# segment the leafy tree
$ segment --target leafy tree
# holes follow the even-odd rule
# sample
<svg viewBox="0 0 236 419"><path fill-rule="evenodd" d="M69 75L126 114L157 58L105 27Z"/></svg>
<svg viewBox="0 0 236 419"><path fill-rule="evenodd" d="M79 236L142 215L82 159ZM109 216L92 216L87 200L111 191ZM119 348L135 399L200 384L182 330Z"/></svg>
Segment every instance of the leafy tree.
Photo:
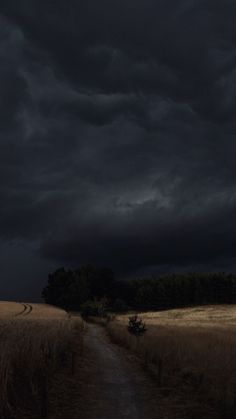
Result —
<svg viewBox="0 0 236 419"><path fill-rule="evenodd" d="M104 298L100 300L92 300L87 301L83 304L82 304L80 308L82 317L87 318L85 317L93 316L104 317L106 313L108 307L108 303L106 298Z"/></svg>
<svg viewBox="0 0 236 419"><path fill-rule="evenodd" d="M78 271L80 277L84 279L87 283L90 290L91 295L100 298L104 297L109 295L111 290L114 278L113 270L104 267L100 268L93 265L86 265L81 267Z"/></svg>
<svg viewBox="0 0 236 419"><path fill-rule="evenodd" d="M54 304L67 309L74 309L78 310L83 303L90 299L96 298L101 299L104 297L109 297L111 291L113 280L113 272L107 268L102 268L91 265L86 265L74 271L70 270L66 271L64 268L60 268L53 273L49 274L47 286L42 290L42 296L46 303Z"/></svg>
<svg viewBox="0 0 236 419"><path fill-rule="evenodd" d="M125 301L119 298L117 298L114 302L112 309L115 313L116 312L120 313L128 311L129 307L128 306L125 302Z"/></svg>
<svg viewBox="0 0 236 419"><path fill-rule="evenodd" d="M112 271L107 268L102 268L91 265L85 265L74 271L61 268L49 275L47 286L43 290L42 295L47 303L54 304L65 308L78 310L82 304L88 300L101 299L105 297L109 298L115 310L120 311L122 304L124 309L130 308L137 310L156 310L205 304L232 303L236 303L236 275L223 273L196 273L172 274L159 277L135 279L127 281L114 281Z"/></svg>
<svg viewBox="0 0 236 419"><path fill-rule="evenodd" d="M46 303L54 304L57 305L62 306L62 307L66 305L66 300L68 292L68 289L72 282L72 271L67 271L66 272L64 268L59 268L53 273L48 275L48 282L47 286L43 289L42 293L42 297L43 297Z"/></svg>

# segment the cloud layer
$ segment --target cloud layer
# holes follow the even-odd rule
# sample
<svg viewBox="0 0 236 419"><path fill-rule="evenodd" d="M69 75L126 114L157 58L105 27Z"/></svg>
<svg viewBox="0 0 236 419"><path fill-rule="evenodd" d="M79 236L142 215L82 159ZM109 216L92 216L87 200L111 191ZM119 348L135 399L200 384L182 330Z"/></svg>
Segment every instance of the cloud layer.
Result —
<svg viewBox="0 0 236 419"><path fill-rule="evenodd" d="M137 270L170 268L233 267L236 254L236 188L235 143L236 125L236 6L234 1L204 0L163 0L79 1L71 0L69 5L62 1L2 0L0 7L0 187L1 194L0 229L2 243L17 240L37 249L38 263L78 264L86 262L100 263L112 266L119 275L130 275Z"/></svg>

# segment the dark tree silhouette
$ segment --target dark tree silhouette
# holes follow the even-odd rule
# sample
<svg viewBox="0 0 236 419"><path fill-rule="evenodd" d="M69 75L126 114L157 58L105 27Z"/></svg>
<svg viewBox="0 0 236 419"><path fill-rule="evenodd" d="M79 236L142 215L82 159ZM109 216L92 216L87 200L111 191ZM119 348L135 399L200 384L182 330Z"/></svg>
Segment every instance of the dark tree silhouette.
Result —
<svg viewBox="0 0 236 419"><path fill-rule="evenodd" d="M87 301L100 300L104 297L108 298L114 311L122 311L126 308L138 310L157 310L206 304L227 304L236 303L236 275L221 273L201 273L175 274L168 275L156 278L148 278L125 281L113 281L113 272L107 268L102 268L91 265L86 265L74 271L61 268L49 275L48 282L42 293L45 302L63 307L64 308L79 309L81 305Z"/></svg>
<svg viewBox="0 0 236 419"><path fill-rule="evenodd" d="M66 271L63 267L48 276L48 283L41 293L46 303L54 304L67 309L79 309L81 305L90 299L96 298L100 299L109 296L112 287L113 279L113 272L107 268L102 268L91 265L87 265L73 271L71 270Z"/></svg>

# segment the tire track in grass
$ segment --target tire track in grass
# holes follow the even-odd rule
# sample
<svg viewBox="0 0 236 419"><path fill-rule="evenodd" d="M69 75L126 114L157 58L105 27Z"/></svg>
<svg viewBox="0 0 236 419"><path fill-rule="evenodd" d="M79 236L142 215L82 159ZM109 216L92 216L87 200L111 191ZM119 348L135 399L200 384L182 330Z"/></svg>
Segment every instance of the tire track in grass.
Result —
<svg viewBox="0 0 236 419"><path fill-rule="evenodd" d="M28 304L24 304L26 305L26 309L23 314L24 316L29 315L32 311L33 307L32 309L32 305L31 305L27 303Z"/></svg>
<svg viewBox="0 0 236 419"><path fill-rule="evenodd" d="M29 315L32 311L33 308L32 305L31 305L27 303L21 303L22 307L23 305L23 310L20 312L16 314L15 313L15 317L24 316Z"/></svg>
<svg viewBox="0 0 236 419"><path fill-rule="evenodd" d="M27 305L23 303L20 304L23 306L23 310L20 312L15 314L15 318L16 317L23 315L25 314L23 313L25 313L27 309Z"/></svg>

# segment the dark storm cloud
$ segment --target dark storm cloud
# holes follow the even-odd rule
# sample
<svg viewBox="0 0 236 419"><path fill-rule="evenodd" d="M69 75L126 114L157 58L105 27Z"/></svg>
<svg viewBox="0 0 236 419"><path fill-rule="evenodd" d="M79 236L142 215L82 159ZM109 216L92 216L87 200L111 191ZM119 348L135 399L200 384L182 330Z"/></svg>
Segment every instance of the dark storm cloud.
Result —
<svg viewBox="0 0 236 419"><path fill-rule="evenodd" d="M111 265L121 275L152 267L219 266L219 261L235 261L236 231L235 217L236 203L235 135L236 131L236 6L234 1L203 0L113 1L107 0L71 1L69 5L62 1L40 1L24 0L20 2L2 0L0 7L0 182L1 195L0 224L1 237L5 242L17 239L32 246L37 243L39 261L53 260L60 264L74 265L86 262L93 262Z"/></svg>

